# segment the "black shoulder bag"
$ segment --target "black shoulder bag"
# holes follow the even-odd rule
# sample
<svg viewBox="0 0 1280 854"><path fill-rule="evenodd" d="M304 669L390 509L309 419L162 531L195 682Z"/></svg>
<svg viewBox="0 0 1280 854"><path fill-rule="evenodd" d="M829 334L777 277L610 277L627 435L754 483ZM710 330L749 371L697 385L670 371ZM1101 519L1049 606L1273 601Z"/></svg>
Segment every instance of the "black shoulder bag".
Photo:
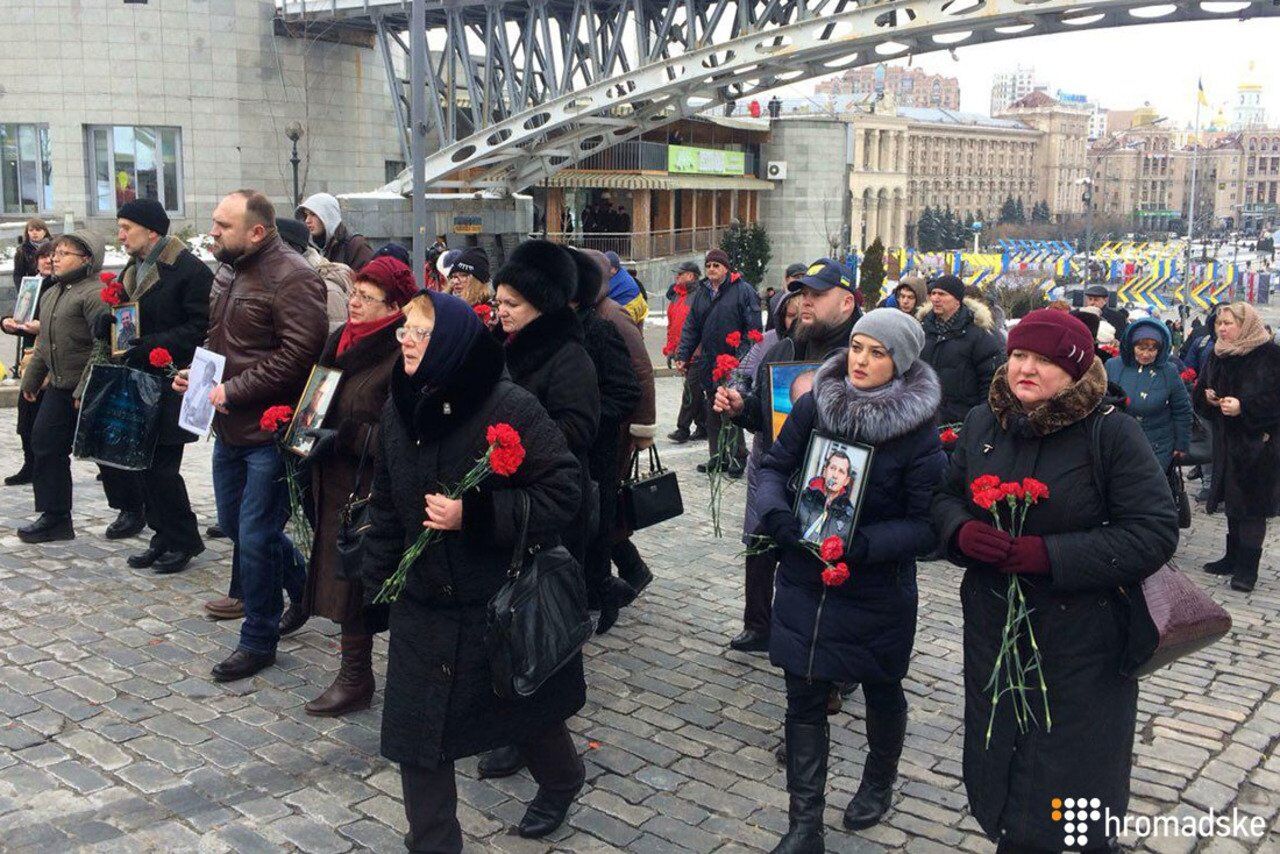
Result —
<svg viewBox="0 0 1280 854"><path fill-rule="evenodd" d="M531 696L551 677L578 655L594 630L588 611L583 569L563 545L533 550L526 549L530 499L522 489L517 495L521 520L506 581L487 605L486 642L495 694L507 701Z"/></svg>
<svg viewBox="0 0 1280 854"><path fill-rule="evenodd" d="M366 426L365 437L353 487L339 515L336 548L339 558L336 574L346 582L359 582L362 577L363 543L364 535L370 526L368 519L369 494L359 499L358 494L364 473L373 432L372 427Z"/></svg>

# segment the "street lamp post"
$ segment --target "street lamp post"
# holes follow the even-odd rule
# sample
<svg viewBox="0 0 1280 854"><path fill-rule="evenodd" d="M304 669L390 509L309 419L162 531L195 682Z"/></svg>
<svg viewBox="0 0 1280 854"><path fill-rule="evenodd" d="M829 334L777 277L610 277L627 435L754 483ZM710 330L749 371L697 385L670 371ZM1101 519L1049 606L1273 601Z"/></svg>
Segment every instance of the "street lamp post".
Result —
<svg viewBox="0 0 1280 854"><path fill-rule="evenodd" d="M289 124L285 130L286 137L291 141L292 147L290 162L292 167L293 189L293 197L295 207L301 203L299 179L299 168L300 160L298 154L298 143L304 134L303 126L296 121Z"/></svg>
<svg viewBox="0 0 1280 854"><path fill-rule="evenodd" d="M1085 263L1082 280L1087 288L1091 280L1091 253L1093 214L1093 181L1091 177L1085 176L1076 181L1084 186L1082 201L1084 205L1085 231Z"/></svg>

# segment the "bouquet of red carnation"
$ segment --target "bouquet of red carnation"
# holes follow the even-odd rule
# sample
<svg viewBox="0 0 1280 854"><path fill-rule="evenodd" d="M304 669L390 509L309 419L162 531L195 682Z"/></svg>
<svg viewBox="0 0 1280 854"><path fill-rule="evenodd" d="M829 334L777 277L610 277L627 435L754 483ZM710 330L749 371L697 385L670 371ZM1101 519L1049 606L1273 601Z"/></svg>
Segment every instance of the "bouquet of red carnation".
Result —
<svg viewBox="0 0 1280 854"><path fill-rule="evenodd" d="M986 745L990 743L997 704L1006 693L1012 697L1015 718L1021 733L1036 720L1028 697L1028 677L1034 672L1043 701L1045 730L1050 732L1052 723L1041 657L1023 590L1018 575L1010 575L1006 592L1007 608L1000 649L987 688L991 691L992 705L986 736ZM1003 482L996 475L981 475L970 484L972 498L975 504L992 514L995 527L1016 537L1021 536L1029 508L1049 497L1049 488L1042 482L1033 478L1025 478L1020 482ZM1007 508L1007 524L1004 514Z"/></svg>
<svg viewBox="0 0 1280 854"><path fill-rule="evenodd" d="M843 585L850 577L850 569L844 559L844 544L841 538L833 535L825 538L819 546L807 541L801 541L799 545L815 557L821 564L820 578L823 585L821 596L815 617L814 636L816 638L829 589ZM744 553L746 556L761 554L775 548L777 544L772 538L764 535L753 535L751 544Z"/></svg>
<svg viewBox="0 0 1280 854"><path fill-rule="evenodd" d="M457 499L469 491L476 488L493 473L508 478L518 470L526 455L519 432L507 423L495 423L486 429L487 449L456 486L444 492L449 499ZM404 553L396 569L384 583L374 599L374 603L391 603L398 599L407 583L408 572L427 547L442 536L442 531L425 527L415 541Z"/></svg>
<svg viewBox="0 0 1280 854"><path fill-rule="evenodd" d="M487 303L482 302L473 306L473 310L481 321L487 326L491 324L493 315L492 306Z"/></svg>
<svg viewBox="0 0 1280 854"><path fill-rule="evenodd" d="M740 434L737 427L726 417L722 421L717 437L717 454L708 462L707 469L710 491L709 508L712 516L714 536L722 537L721 509L725 471L731 466L738 450ZM712 381L717 385L725 385L740 367L742 357L752 344L762 340L762 335L757 330L747 330L745 334L747 345L744 349L744 331L734 330L726 335L725 343L732 351L717 355L712 372Z"/></svg>
<svg viewBox="0 0 1280 854"><path fill-rule="evenodd" d="M259 427L264 432L273 434L280 450L284 469L284 476L288 492L289 508L288 526L295 545L305 560L309 563L313 538L313 530L304 510L304 491L302 485L299 458L284 445L287 429L294 417L294 409L286 405L275 405L265 410L260 418Z"/></svg>
<svg viewBox="0 0 1280 854"><path fill-rule="evenodd" d="M123 286L113 274L103 273L100 278L104 285L100 292L100 299L106 304L114 308L124 303L127 299L127 294Z"/></svg>
<svg viewBox="0 0 1280 854"><path fill-rule="evenodd" d="M166 374L170 377L176 377L179 373L172 356L166 348L160 347L156 347L151 350L149 354L149 362L152 367L165 370Z"/></svg>
<svg viewBox="0 0 1280 854"><path fill-rule="evenodd" d="M1180 379L1185 383L1190 384L1194 384L1198 377L1197 371L1191 367L1187 367L1179 375Z"/></svg>

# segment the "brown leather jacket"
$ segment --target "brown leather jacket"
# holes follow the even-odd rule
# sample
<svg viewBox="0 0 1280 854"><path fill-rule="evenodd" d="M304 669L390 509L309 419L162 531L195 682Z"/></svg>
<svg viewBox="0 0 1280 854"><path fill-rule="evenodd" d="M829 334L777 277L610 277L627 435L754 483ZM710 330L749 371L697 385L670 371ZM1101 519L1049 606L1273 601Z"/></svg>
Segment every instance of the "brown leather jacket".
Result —
<svg viewBox="0 0 1280 854"><path fill-rule="evenodd" d="M210 323L206 348L227 357L223 379L229 413L215 416L214 427L219 439L232 445L247 446L266 444L272 438L258 427L262 412L272 405L295 405L326 340L328 327L324 299L325 287L318 274L273 231L260 248L217 271L210 296Z"/></svg>

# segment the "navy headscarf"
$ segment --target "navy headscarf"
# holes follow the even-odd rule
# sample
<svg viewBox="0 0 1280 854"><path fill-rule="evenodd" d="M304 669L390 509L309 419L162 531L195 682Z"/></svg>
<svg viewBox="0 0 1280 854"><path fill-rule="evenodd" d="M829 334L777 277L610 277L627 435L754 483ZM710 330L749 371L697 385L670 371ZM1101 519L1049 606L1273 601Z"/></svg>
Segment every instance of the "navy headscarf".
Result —
<svg viewBox="0 0 1280 854"><path fill-rule="evenodd" d="M448 293L427 291L435 310L435 322L432 334L417 370L411 378L413 385L419 388L437 389L454 384L456 373L479 338L486 334L486 329L471 306L466 301Z"/></svg>

